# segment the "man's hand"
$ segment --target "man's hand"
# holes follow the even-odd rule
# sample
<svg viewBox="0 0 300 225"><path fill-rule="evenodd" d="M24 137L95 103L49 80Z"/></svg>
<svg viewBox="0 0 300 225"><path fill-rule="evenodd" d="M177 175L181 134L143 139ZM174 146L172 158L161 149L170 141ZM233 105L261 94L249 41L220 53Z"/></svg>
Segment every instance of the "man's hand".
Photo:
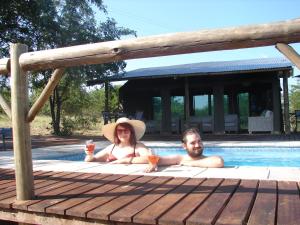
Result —
<svg viewBox="0 0 300 225"><path fill-rule="evenodd" d="M148 164L148 167L143 171L146 173L148 173L153 172L158 170L157 164L153 165L155 164Z"/></svg>

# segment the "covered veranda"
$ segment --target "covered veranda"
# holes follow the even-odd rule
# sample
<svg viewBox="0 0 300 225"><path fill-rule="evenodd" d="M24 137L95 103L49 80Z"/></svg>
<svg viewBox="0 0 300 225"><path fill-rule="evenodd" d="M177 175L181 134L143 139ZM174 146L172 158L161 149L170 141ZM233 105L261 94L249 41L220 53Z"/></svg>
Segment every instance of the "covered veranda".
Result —
<svg viewBox="0 0 300 225"><path fill-rule="evenodd" d="M265 58L261 59L215 62L208 62L152 68L143 68L121 74L110 78L110 81L128 80L120 89L120 101L123 107L125 115L135 115L137 111L143 113L142 119L146 121L148 133L159 133L164 134L179 133L189 126L197 126L201 132L207 132L216 134L253 132L289 133L289 119L284 117L284 113L288 112L288 79L293 73L292 63L283 58ZM181 105L182 115L173 115L171 98L180 97L183 101ZM197 101L203 97L206 102L205 113L197 112ZM267 120L269 128L262 131L254 119ZM271 112L271 117L267 118L263 115L267 110ZM284 88L279 87L281 81ZM159 111L159 115L154 114ZM248 130L248 122L250 127Z"/></svg>

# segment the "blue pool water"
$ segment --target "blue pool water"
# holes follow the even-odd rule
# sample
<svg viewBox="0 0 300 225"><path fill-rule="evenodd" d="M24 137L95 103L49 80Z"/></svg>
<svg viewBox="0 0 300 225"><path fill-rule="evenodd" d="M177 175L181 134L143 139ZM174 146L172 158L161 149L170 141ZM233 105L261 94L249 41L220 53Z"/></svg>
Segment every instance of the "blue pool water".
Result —
<svg viewBox="0 0 300 225"><path fill-rule="evenodd" d="M214 155L218 155L223 157L225 162L225 166L231 167L234 166L263 166L270 167L268 166L289 167L300 167L300 148L288 147L205 147L204 155L209 156ZM157 147L153 146L149 148L151 148L155 153L162 156L174 154L185 154L185 150L180 147ZM77 154L60 157L44 157L38 159L55 160L61 160L80 161L84 161L85 154L84 153L80 154Z"/></svg>

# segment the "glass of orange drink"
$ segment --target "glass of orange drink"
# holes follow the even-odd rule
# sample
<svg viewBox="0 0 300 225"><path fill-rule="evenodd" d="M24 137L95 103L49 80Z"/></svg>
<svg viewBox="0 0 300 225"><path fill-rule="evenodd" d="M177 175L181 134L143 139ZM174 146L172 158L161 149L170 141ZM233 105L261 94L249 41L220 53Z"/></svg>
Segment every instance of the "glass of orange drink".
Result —
<svg viewBox="0 0 300 225"><path fill-rule="evenodd" d="M155 155L149 155L148 158L149 163L153 165L157 165L157 164L159 160L159 156Z"/></svg>

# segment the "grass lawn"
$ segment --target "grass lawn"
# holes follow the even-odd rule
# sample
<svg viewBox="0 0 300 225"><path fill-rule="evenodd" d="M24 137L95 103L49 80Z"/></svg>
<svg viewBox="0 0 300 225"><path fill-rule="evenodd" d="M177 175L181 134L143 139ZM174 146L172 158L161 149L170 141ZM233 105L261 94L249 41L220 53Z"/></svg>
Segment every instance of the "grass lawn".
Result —
<svg viewBox="0 0 300 225"><path fill-rule="evenodd" d="M51 135L52 129L50 122L51 124L51 118L52 117L40 115L42 116L37 116L31 124L31 135ZM102 129L102 123L98 123L89 129L84 129L76 130L72 133L75 135L92 135L90 136L98 135L102 135L101 131ZM0 114L0 127L12 127L11 122L7 116L3 114Z"/></svg>

